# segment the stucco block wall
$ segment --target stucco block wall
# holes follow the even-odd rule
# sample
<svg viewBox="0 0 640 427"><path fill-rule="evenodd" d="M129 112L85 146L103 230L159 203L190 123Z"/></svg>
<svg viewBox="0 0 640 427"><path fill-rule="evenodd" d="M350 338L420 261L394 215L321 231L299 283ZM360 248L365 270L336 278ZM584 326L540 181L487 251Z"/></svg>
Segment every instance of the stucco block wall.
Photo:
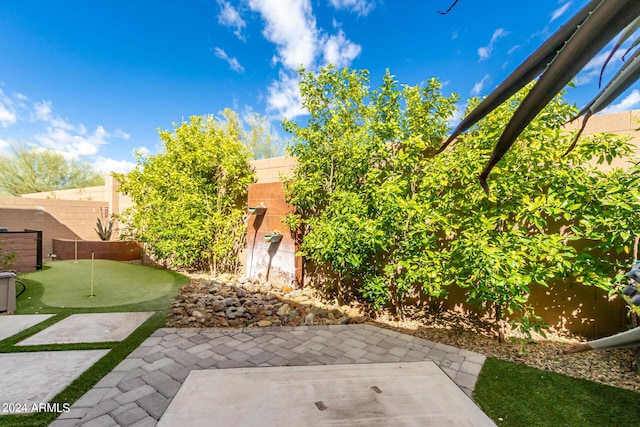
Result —
<svg viewBox="0 0 640 427"><path fill-rule="evenodd" d="M251 161L250 164L254 169L256 173L257 183L266 183L279 182L281 181L280 176L290 176L293 174L293 170L297 163L296 159L288 156L283 156L267 159L263 159Z"/></svg>
<svg viewBox="0 0 640 427"><path fill-rule="evenodd" d="M94 228L97 220L105 208L105 202L50 199L41 199L10 197L0 197L0 227L6 227L11 231L20 231L26 229L43 230L43 258L47 260L47 255L53 252L52 238L60 238L86 240L99 240Z"/></svg>

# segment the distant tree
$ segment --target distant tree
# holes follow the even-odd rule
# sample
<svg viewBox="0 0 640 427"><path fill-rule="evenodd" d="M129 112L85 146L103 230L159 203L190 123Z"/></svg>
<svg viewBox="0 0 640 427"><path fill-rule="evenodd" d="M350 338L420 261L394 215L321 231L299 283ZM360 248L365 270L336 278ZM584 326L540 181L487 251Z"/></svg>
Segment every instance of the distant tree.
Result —
<svg viewBox="0 0 640 427"><path fill-rule="evenodd" d="M217 120L224 126L231 126L235 128L239 136L241 141L250 151L253 159L265 159L284 155L285 141L282 137L275 132L269 119L266 117L254 112L249 113L245 118L245 120L241 119L239 114L232 110L227 108L221 114L223 115ZM248 125L248 129L244 125Z"/></svg>
<svg viewBox="0 0 640 427"><path fill-rule="evenodd" d="M0 169L0 194L18 196L22 194L104 185L104 177L92 169L91 165L83 161L71 160L56 152L30 148L24 145L15 145L11 148L12 153L7 155L0 155L0 162L4 165Z"/></svg>
<svg viewBox="0 0 640 427"><path fill-rule="evenodd" d="M145 157L139 154L137 167L128 174L115 174L121 185L119 190L133 199L134 207L125 210L119 218L124 226L124 236L142 241L157 259L177 267L200 269L208 267L213 274L223 271L235 271L239 265L238 254L245 246L246 228L243 218L248 183L253 182L254 175L248 163L250 153L240 140L241 124L234 111L224 110L222 119L217 120L211 116L192 116L189 122L175 123L173 131L164 130L159 133L163 146L162 152L156 155Z"/></svg>
<svg viewBox="0 0 640 427"><path fill-rule="evenodd" d="M243 139L244 143L249 147L253 155L254 159L265 159L284 155L285 140L273 131L271 124L267 117L261 115L256 113L252 113L247 116L246 120L249 126L249 130L244 132Z"/></svg>

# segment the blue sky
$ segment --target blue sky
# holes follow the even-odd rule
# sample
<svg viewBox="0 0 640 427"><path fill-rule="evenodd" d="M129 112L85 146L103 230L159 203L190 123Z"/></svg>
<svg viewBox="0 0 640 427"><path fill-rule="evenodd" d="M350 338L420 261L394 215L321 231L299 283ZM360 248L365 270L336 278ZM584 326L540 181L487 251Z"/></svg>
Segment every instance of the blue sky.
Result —
<svg viewBox="0 0 640 427"><path fill-rule="evenodd" d="M277 128L283 116L304 120L304 111L298 106L296 69L300 64L313 71L330 62L336 65L370 70L372 86L377 86L386 68L403 84L416 85L434 76L444 82L443 92L461 94L460 110L470 96L487 94L576 11L588 2L584 0L547 0L531 2L461 0L448 16L436 13L449 7L451 0L147 0L3 0L0 4L0 153L7 152L10 142L28 143L59 151L69 157L87 160L100 172L129 170L134 164L133 150L156 153L159 146L158 129L172 129L172 124L193 115L216 114L228 106L242 115L254 112L270 117ZM596 93L595 77L609 47L582 71L566 99L581 106ZM634 88L620 98L610 111L638 108L640 93ZM611 76L617 67L611 65L606 75Z"/></svg>

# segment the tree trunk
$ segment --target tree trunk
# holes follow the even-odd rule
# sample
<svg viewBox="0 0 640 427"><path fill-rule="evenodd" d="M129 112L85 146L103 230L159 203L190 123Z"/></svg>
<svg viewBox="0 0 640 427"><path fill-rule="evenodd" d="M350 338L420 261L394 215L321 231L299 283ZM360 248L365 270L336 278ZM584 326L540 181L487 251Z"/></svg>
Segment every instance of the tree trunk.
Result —
<svg viewBox="0 0 640 427"><path fill-rule="evenodd" d="M344 305L344 296L342 286L342 275L338 274L337 288L336 291L336 298L338 302L339 305Z"/></svg>
<svg viewBox="0 0 640 427"><path fill-rule="evenodd" d="M505 322L503 318L502 306L496 305L495 310L495 314L496 320L498 327L498 339L500 343L504 343L506 340L506 329Z"/></svg>

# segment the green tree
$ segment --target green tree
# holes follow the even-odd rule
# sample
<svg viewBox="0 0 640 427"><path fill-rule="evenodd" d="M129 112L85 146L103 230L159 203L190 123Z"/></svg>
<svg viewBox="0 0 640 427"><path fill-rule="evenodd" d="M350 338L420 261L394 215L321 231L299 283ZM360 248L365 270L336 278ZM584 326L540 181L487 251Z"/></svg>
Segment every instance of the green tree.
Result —
<svg viewBox="0 0 640 427"><path fill-rule="evenodd" d="M304 233L301 253L318 264L328 266L338 275L337 292L370 300L375 309L389 303L400 316L407 296L421 294L439 298L447 296L447 287L454 284L466 288L468 301L476 303L496 317L500 340L505 338L506 318L515 316L515 325L526 333L539 327L540 321L527 302L533 286L547 286L561 279L611 290L621 266L630 261L629 238L640 228L639 168L600 170L598 166L631 153L627 138L600 135L584 138L574 151L563 157L572 136L560 128L576 111L560 97L554 98L520 135L518 142L493 172L495 187L489 198L475 182L490 155L494 142L531 86L513 96L462 136L452 149L433 157L448 131L447 119L452 116L456 96L442 97L438 81L429 79L424 86L400 86L387 72L379 89L369 90L367 72L326 68L317 75L302 72L301 93L310 118L304 126L285 121L285 128L294 134L290 152L299 159L293 178L286 183L287 198L297 211L286 220L292 226L300 226ZM480 100L471 100L474 107Z"/></svg>
<svg viewBox="0 0 640 427"><path fill-rule="evenodd" d="M90 164L80 161L67 159L61 154L50 151L35 149L31 149L24 145L13 145L10 154L0 156L3 166L0 170L0 193L13 196L18 196L23 194L103 185L105 181L103 176L93 170Z"/></svg>
<svg viewBox="0 0 640 427"><path fill-rule="evenodd" d="M407 284L419 279L413 267L405 269L401 263L410 263L406 256L417 259L422 256L423 242L412 240L414 219L421 208L418 201L421 178L429 169L424 156L432 155L448 129L447 121L454 111L457 96L445 97L439 93L440 83L433 79L422 86L400 86L387 71L379 89L370 90L368 72L328 67L316 75L301 70L301 89L303 105L311 115L305 127L286 120L283 127L294 135L289 151L298 161L293 178L286 183L286 192L289 203L296 207L296 212L288 217L287 222L293 227L300 226L304 234L301 250L304 255L320 265L327 265L339 276L335 291L339 299L354 293L364 296L377 308L391 300L400 314L401 302L409 290ZM439 282L430 281L428 285L435 295L441 290Z"/></svg>
<svg viewBox="0 0 640 427"><path fill-rule="evenodd" d="M147 157L138 154L138 166L128 174L115 174L121 184L120 191L132 198L135 206L124 211L120 219L126 226L126 236L145 242L155 257L177 266L198 269L208 267L212 273L237 270L239 265L238 254L243 249L246 235L246 226L243 220L243 205L246 201L247 185L254 181L254 175L248 164L249 152L240 141L241 125L232 110L225 110L222 119L216 120L210 116L205 117L193 116L189 122L175 123L173 131L166 130L158 132L164 148L160 154Z"/></svg>

